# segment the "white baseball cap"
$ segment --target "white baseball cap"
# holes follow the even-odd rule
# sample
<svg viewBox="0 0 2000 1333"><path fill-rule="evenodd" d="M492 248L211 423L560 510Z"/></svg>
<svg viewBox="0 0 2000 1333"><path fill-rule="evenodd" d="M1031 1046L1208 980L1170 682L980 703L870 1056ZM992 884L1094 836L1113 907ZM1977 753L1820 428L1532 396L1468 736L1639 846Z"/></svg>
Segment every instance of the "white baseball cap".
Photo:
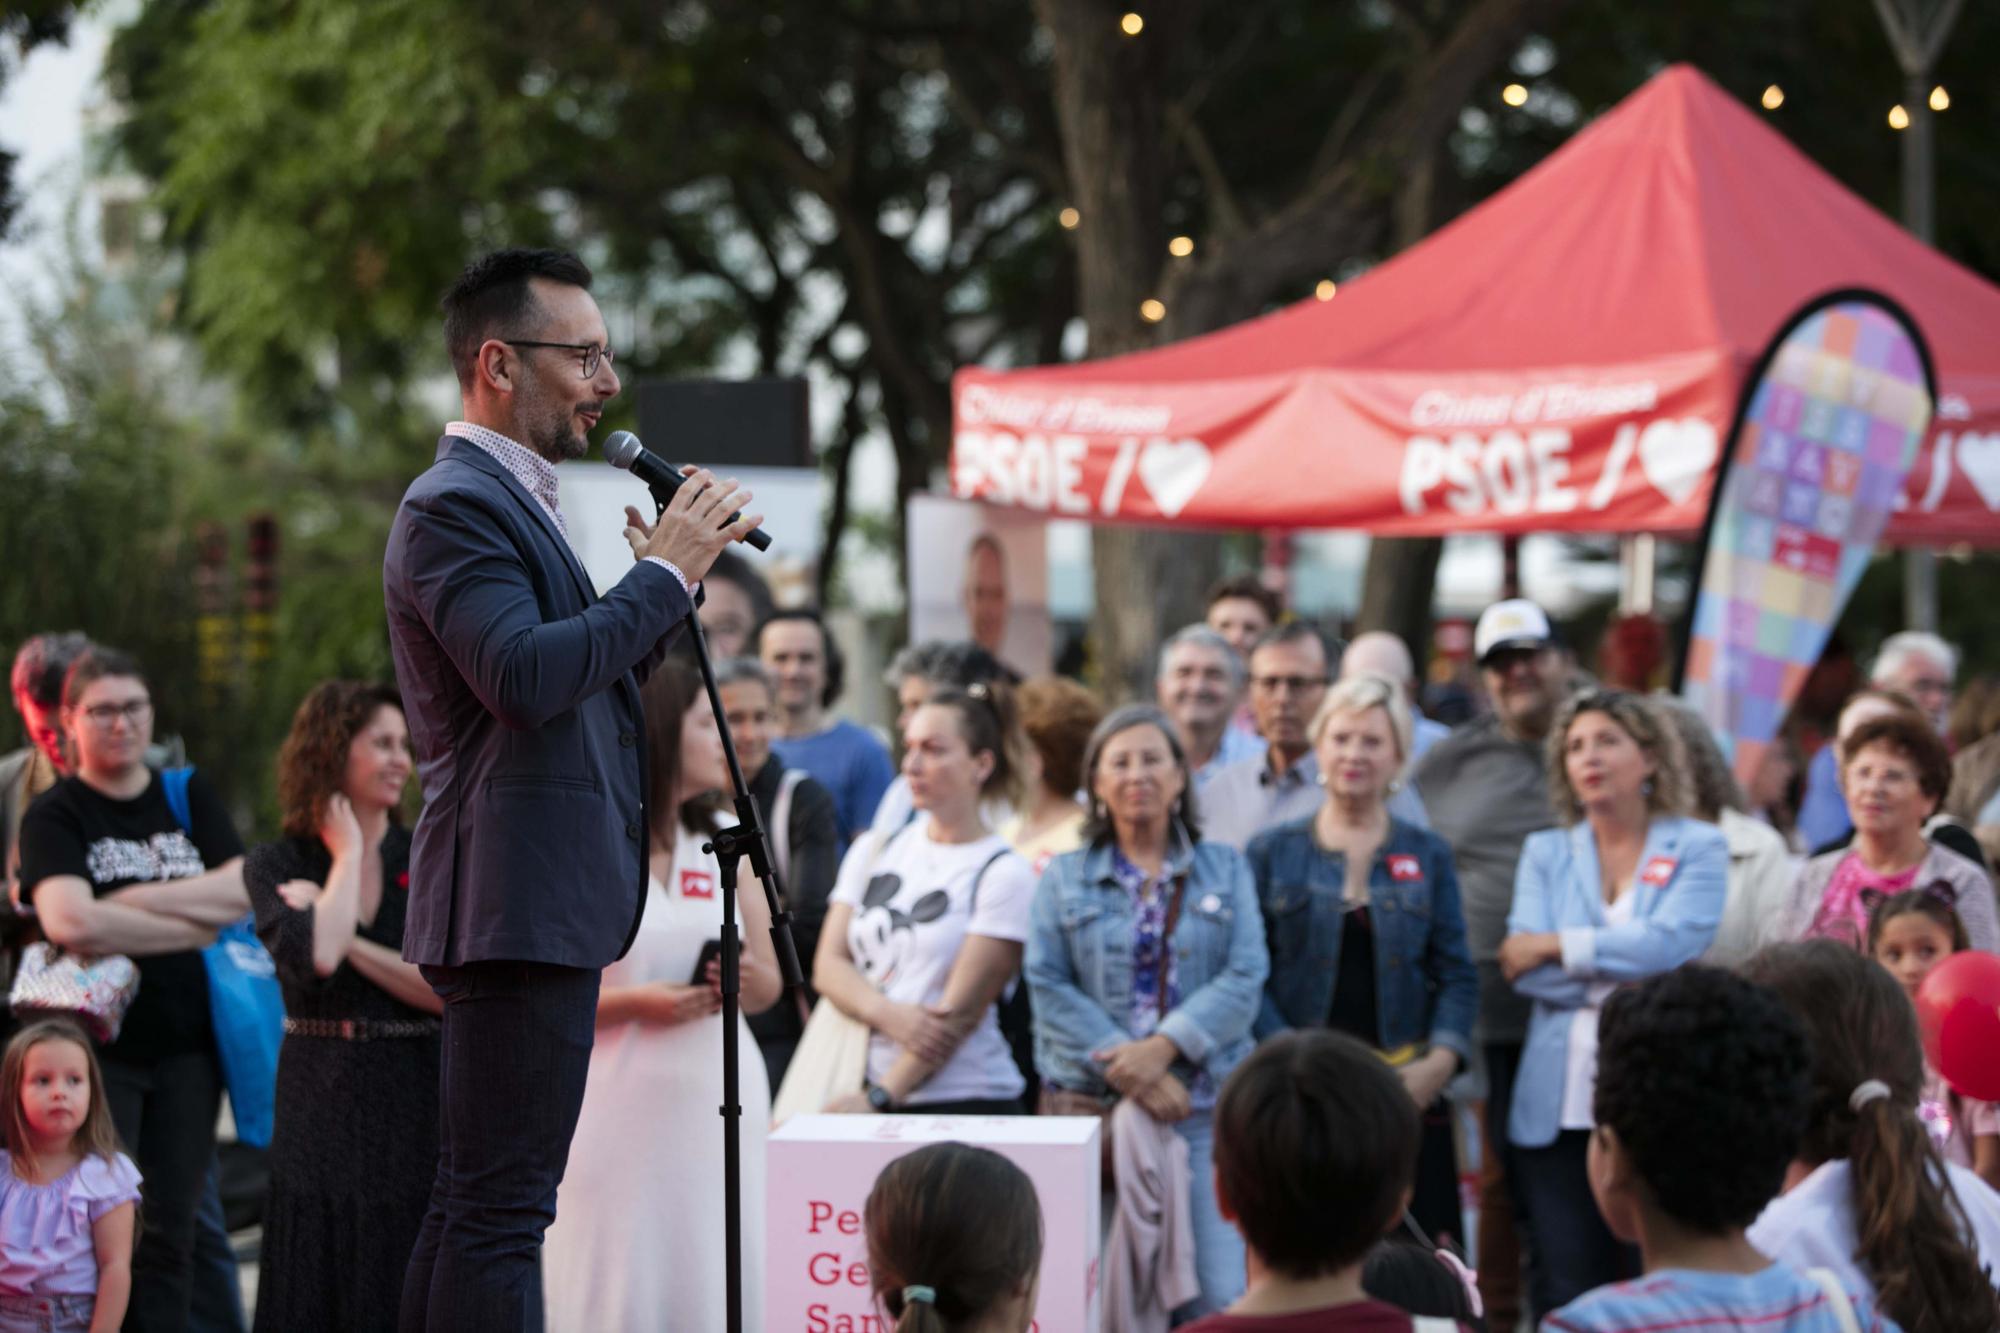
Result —
<svg viewBox="0 0 2000 1333"><path fill-rule="evenodd" d="M1516 648L1538 649L1554 644L1554 634L1546 613L1535 603L1526 599L1508 599L1490 606L1480 616L1474 633L1474 660L1482 664L1496 650Z"/></svg>

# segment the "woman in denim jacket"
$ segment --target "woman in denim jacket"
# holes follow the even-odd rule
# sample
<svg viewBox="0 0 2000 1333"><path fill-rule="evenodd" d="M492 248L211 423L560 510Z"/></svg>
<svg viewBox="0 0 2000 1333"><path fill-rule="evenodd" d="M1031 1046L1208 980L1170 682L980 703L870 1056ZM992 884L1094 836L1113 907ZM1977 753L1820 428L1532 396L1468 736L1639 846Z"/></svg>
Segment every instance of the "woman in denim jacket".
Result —
<svg viewBox="0 0 2000 1333"><path fill-rule="evenodd" d="M1261 919L1247 865L1235 849L1199 842L1186 759L1167 717L1148 705L1115 710L1095 729L1085 755L1084 772L1090 807L1085 848L1055 857L1038 884L1025 963L1034 1012L1036 1063L1044 1082L1044 1105L1058 1101L1107 1103L1122 1095L1174 1129L1187 1144L1199 1298L1174 1312L1181 1319L1221 1309L1241 1294L1245 1284L1245 1250L1239 1234L1217 1210L1211 1162L1211 1113L1219 1086L1253 1047L1251 1032L1268 969Z"/></svg>
<svg viewBox="0 0 2000 1333"><path fill-rule="evenodd" d="M1423 1117L1423 1136L1410 1212L1430 1238L1463 1240L1457 1162L1445 1086L1469 1058L1479 984L1468 950L1456 874L1449 850L1439 836L1391 817L1385 805L1407 763L1413 724L1400 688L1379 676L1363 675L1344 680L1328 693L1309 729L1327 799L1313 816L1271 828L1251 841L1247 853L1261 905L1272 965L1256 1029L1260 1037L1284 1028L1332 1027L1376 1047L1396 1069Z"/></svg>
<svg viewBox="0 0 2000 1333"><path fill-rule="evenodd" d="M1599 1005L1616 985L1665 972L1700 957L1713 941L1725 902L1728 850L1719 828L1684 816L1689 801L1687 771L1679 736L1648 701L1624 691L1602 690L1575 695L1559 712L1550 733L1549 786L1553 806L1564 827L1532 834L1524 845L1499 965L1511 984L1535 1003L1508 1119L1509 1140L1516 1146L1516 1200L1529 1219L1539 1254L1532 1295L1537 1314L1546 1314L1599 1285L1638 1275L1638 1254L1612 1236L1597 1210L1587 1172L1586 1153L1592 1133Z"/></svg>

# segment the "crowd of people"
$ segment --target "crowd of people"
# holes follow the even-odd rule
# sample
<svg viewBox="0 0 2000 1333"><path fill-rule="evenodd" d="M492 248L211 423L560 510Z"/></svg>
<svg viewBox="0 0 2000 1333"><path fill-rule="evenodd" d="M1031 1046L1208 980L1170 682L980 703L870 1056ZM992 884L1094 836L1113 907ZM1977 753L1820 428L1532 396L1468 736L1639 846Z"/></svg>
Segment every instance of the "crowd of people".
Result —
<svg viewBox="0 0 2000 1333"><path fill-rule="evenodd" d="M1208 618L1162 643L1150 702L1114 707L1071 679L1019 677L978 643L921 642L895 657L896 748L845 716L840 647L817 613L772 609L753 572L717 565L709 582L719 690L810 974L803 994L782 990L761 884L740 885L742 1037L743 1168L749 1326L761 1327L764 1138L789 1079L826 1112L1092 1115L1103 1120L1108 1194L1107 1329L1407 1328L1411 1312L1480 1328L1628 1329L1673 1314L1694 1327L1992 1329L2000 1318L2000 1117L1925 1066L1911 1003L1926 974L1959 949L2000 950L1990 851L2000 839L2000 736L1950 707L1956 655L1932 635L1894 635L1818 757L1754 794L1738 785L1705 725L1677 703L1590 682L1537 605L1507 600L1481 615L1472 646L1488 707L1453 730L1427 719L1408 646L1379 634L1337 648L1252 582L1219 587ZM404 955L412 738L394 688L328 681L303 699L275 764L280 837L249 849L203 774L161 761L143 666L78 634L47 634L20 649L10 683L30 746L0 762L11 957L30 940L135 962L139 985L114 1036L26 1015L0 1067L8 1168L0 1176L0 1327L242 1328L214 1184L221 1084L200 950L247 912L276 966L286 1005L254 1325L274 1330L395 1328L440 1156L440 996ZM703 842L731 818L718 728L691 667L671 657L643 686L647 890L628 950L603 973L585 1094L541 1268L552 1328L720 1327L722 1159L706 1145L722 1093L716 861ZM993 1153L947 1144L898 1160L869 1200L870 1264L885 1312L904 1329L1020 1328L1032 1310L1041 1231L1032 1188ZM860 1079L837 1087L811 1045L818 1005L866 1036ZM1142 1192L1164 1178L1185 1201L1186 1232L1163 1242ZM1460 1174L1477 1161L1475 1279ZM1453 1108L1479 1105L1470 1142Z"/></svg>

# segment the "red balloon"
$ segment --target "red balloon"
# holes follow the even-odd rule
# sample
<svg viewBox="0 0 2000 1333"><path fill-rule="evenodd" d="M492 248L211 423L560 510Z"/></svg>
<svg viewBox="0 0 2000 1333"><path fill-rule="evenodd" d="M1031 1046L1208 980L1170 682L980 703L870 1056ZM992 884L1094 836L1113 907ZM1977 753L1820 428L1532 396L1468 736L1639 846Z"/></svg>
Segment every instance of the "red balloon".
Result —
<svg viewBox="0 0 2000 1333"><path fill-rule="evenodd" d="M1959 1094L1979 1100L2000 1101L2000 955L1972 950L1958 952L1934 969L1921 983L1915 1001L1925 1052L1932 1068Z"/></svg>

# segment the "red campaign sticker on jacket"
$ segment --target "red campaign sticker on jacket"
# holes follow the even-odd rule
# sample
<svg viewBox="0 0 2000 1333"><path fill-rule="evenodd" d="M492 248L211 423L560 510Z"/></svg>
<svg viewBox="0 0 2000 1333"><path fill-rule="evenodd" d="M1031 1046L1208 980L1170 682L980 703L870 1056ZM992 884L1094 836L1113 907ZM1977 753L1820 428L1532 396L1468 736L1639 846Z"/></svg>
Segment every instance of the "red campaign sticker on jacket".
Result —
<svg viewBox="0 0 2000 1333"><path fill-rule="evenodd" d="M1661 887L1670 881L1677 867L1677 860L1669 857L1654 857L1647 862L1639 877L1642 882L1653 887Z"/></svg>
<svg viewBox="0 0 2000 1333"><path fill-rule="evenodd" d="M714 878L708 871L696 869L682 869L680 876L681 895L686 898L712 899L714 895Z"/></svg>
<svg viewBox="0 0 2000 1333"><path fill-rule="evenodd" d="M1413 882L1420 881L1422 877L1421 861L1415 855L1399 854L1387 857L1387 867L1394 882Z"/></svg>

